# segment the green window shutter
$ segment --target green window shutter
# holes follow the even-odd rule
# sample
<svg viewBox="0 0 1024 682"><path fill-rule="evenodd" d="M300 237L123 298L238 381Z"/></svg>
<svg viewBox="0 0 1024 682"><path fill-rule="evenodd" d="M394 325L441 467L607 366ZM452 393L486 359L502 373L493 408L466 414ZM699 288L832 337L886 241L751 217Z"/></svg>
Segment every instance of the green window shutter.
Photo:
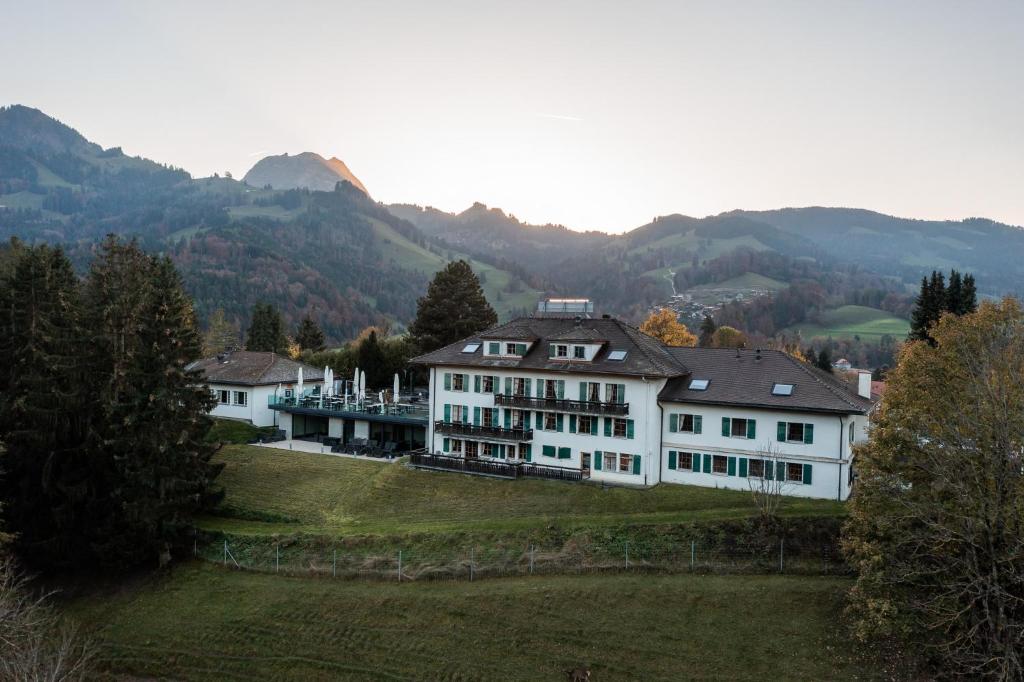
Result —
<svg viewBox="0 0 1024 682"><path fill-rule="evenodd" d="M505 377L504 386L504 394L508 396L512 394L512 377Z"/></svg>
<svg viewBox="0 0 1024 682"><path fill-rule="evenodd" d="M504 413L504 429L511 429L511 410L506 409Z"/></svg>
<svg viewBox="0 0 1024 682"><path fill-rule="evenodd" d="M516 344L516 354L521 357L526 355L526 344Z"/></svg>
<svg viewBox="0 0 1024 682"><path fill-rule="evenodd" d="M474 380L473 384L475 389L473 389L476 394L481 392L481 375L474 375Z"/></svg>
<svg viewBox="0 0 1024 682"><path fill-rule="evenodd" d="M537 429L543 429L543 413L539 411L536 414L536 421L535 419Z"/></svg>
<svg viewBox="0 0 1024 682"><path fill-rule="evenodd" d="M558 432L562 432L564 428L564 415L559 413L560 414L556 414L556 429Z"/></svg>
<svg viewBox="0 0 1024 682"><path fill-rule="evenodd" d="M804 444L813 444L813 433L814 425L809 423L804 425Z"/></svg>
<svg viewBox="0 0 1024 682"><path fill-rule="evenodd" d="M776 462L776 479L780 481L785 481L785 468L786 466L784 462Z"/></svg>
<svg viewBox="0 0 1024 682"><path fill-rule="evenodd" d="M500 423L499 419L500 419L499 411L497 409L493 409L491 415L492 413L492 421L491 426L498 427Z"/></svg>
<svg viewBox="0 0 1024 682"><path fill-rule="evenodd" d="M468 422L469 414L469 407L464 405L463 407L462 405L462 415L463 422Z"/></svg>
<svg viewBox="0 0 1024 682"><path fill-rule="evenodd" d="M744 478L748 476L748 460L745 458L739 458L739 476Z"/></svg>
<svg viewBox="0 0 1024 682"><path fill-rule="evenodd" d="M769 460L763 460L764 478L767 480L774 480L774 468L772 462Z"/></svg>
<svg viewBox="0 0 1024 682"><path fill-rule="evenodd" d="M712 456L709 454L703 454L703 473L712 473Z"/></svg>
<svg viewBox="0 0 1024 682"><path fill-rule="evenodd" d="M525 444L520 446L524 459L528 462L532 461L532 444Z"/></svg>
<svg viewBox="0 0 1024 682"><path fill-rule="evenodd" d="M473 410L473 424L479 427L480 423L481 415L481 409L479 406L475 406Z"/></svg>
<svg viewBox="0 0 1024 682"><path fill-rule="evenodd" d="M499 447L499 456L502 460L506 458L506 445L504 444L500 444Z"/></svg>
<svg viewBox="0 0 1024 682"><path fill-rule="evenodd" d="M569 433L577 433L577 417L575 414L571 414L569 422Z"/></svg>
<svg viewBox="0 0 1024 682"><path fill-rule="evenodd" d="M556 351L555 345L553 344L549 344L549 358L551 358L555 357Z"/></svg>
<svg viewBox="0 0 1024 682"><path fill-rule="evenodd" d="M702 434L702 417L699 415L694 415L693 420L694 434Z"/></svg>
<svg viewBox="0 0 1024 682"><path fill-rule="evenodd" d="M746 433L748 439L756 439L756 420L748 419L747 422L747 435Z"/></svg>
<svg viewBox="0 0 1024 682"><path fill-rule="evenodd" d="M605 417L603 418L604 426L604 437L611 437L612 433L612 422L611 418Z"/></svg>
<svg viewBox="0 0 1024 682"><path fill-rule="evenodd" d="M500 354L500 344L497 342L489 342L489 353L495 355Z"/></svg>
<svg viewBox="0 0 1024 682"><path fill-rule="evenodd" d="M811 485L812 481L812 464L803 464L803 479L802 483L805 485Z"/></svg>
<svg viewBox="0 0 1024 682"><path fill-rule="evenodd" d="M625 384L618 384L617 395L617 401L620 405L625 403L624 397L625 395Z"/></svg>
<svg viewBox="0 0 1024 682"><path fill-rule="evenodd" d="M777 442L785 442L787 437L787 423L780 420L777 424Z"/></svg>
<svg viewBox="0 0 1024 682"><path fill-rule="evenodd" d="M468 373L463 375L463 390L467 392L469 391L470 381L470 376Z"/></svg>
<svg viewBox="0 0 1024 682"><path fill-rule="evenodd" d="M736 476L736 457L730 456L727 461L727 475L732 476Z"/></svg>
<svg viewBox="0 0 1024 682"><path fill-rule="evenodd" d="M524 393L527 397L531 395L532 383L532 378L526 378L524 382Z"/></svg>
<svg viewBox="0 0 1024 682"><path fill-rule="evenodd" d="M536 398L544 398L544 389L545 379L538 379L537 383L537 387Z"/></svg>
<svg viewBox="0 0 1024 682"><path fill-rule="evenodd" d="M634 439L634 419L627 419L627 439Z"/></svg>
<svg viewBox="0 0 1024 682"><path fill-rule="evenodd" d="M450 452L450 439L448 438L444 438L443 441L443 448L444 452Z"/></svg>
<svg viewBox="0 0 1024 682"><path fill-rule="evenodd" d="M639 475L641 472L641 455L634 455L632 462L632 473L635 475Z"/></svg>
<svg viewBox="0 0 1024 682"><path fill-rule="evenodd" d="M596 436L598 432L598 418L593 416L590 419L590 435Z"/></svg>
<svg viewBox="0 0 1024 682"><path fill-rule="evenodd" d="M579 399L582 403L587 400L587 382L579 382Z"/></svg>
<svg viewBox="0 0 1024 682"><path fill-rule="evenodd" d="M669 431L674 433L678 431L678 420L679 414L671 414L670 416Z"/></svg>
<svg viewBox="0 0 1024 682"><path fill-rule="evenodd" d="M451 404L444 404L444 422L449 423L451 422Z"/></svg>
<svg viewBox="0 0 1024 682"><path fill-rule="evenodd" d="M677 470L677 451L669 451L668 468L671 470Z"/></svg>
<svg viewBox="0 0 1024 682"><path fill-rule="evenodd" d="M730 436L730 429L731 423L730 418L726 417L722 417L722 436L726 437Z"/></svg>
<svg viewBox="0 0 1024 682"><path fill-rule="evenodd" d="M444 389L450 391L451 389L451 373L444 373Z"/></svg>
<svg viewBox="0 0 1024 682"><path fill-rule="evenodd" d="M567 447L559 447L558 450L558 459L567 459L571 458L571 448Z"/></svg>
<svg viewBox="0 0 1024 682"><path fill-rule="evenodd" d="M500 378L497 376L492 376L492 390L494 394L500 393Z"/></svg>
<svg viewBox="0 0 1024 682"><path fill-rule="evenodd" d="M565 380L558 380L556 386L556 395L558 399L564 399L564 394Z"/></svg>
<svg viewBox="0 0 1024 682"><path fill-rule="evenodd" d="M603 458L601 451L595 451L593 457L593 468L598 471L602 470Z"/></svg>
<svg viewBox="0 0 1024 682"><path fill-rule="evenodd" d="M556 450L554 446L548 445L544 445L542 448L542 455L548 457L556 457Z"/></svg>
<svg viewBox="0 0 1024 682"><path fill-rule="evenodd" d="M691 456L692 471L698 473L701 471L701 460L700 455L696 453L692 453Z"/></svg>

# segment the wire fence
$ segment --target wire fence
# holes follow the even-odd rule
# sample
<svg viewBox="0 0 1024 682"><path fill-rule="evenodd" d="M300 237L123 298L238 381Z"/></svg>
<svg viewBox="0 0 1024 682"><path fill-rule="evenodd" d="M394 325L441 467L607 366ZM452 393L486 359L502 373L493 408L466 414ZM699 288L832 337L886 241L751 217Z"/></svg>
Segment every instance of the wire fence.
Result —
<svg viewBox="0 0 1024 682"><path fill-rule="evenodd" d="M696 541L656 547L624 542L599 548L564 546L555 548L536 545L488 547L474 546L433 551L398 547L382 550L357 552L349 549L324 547L313 548L287 543L243 543L225 539L196 546L197 557L232 569L300 576L401 581L440 580L476 580L485 578L539 575L562 575L616 572L776 573L814 575L847 575L850 571L836 544L788 543L784 540L733 544L727 546L703 546Z"/></svg>

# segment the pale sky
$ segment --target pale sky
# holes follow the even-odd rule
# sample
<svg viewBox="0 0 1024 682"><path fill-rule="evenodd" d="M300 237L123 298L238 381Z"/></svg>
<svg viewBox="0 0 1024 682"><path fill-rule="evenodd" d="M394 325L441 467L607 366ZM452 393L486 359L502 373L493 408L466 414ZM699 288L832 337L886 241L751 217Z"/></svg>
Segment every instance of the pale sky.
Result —
<svg viewBox="0 0 1024 682"><path fill-rule="evenodd" d="M476 201L503 208L524 220L619 232L671 212L701 216L735 208L758 209L810 205L855 206L916 218L987 217L1024 226L1024 2L784 2L596 2L385 2L260 2L64 2L0 0L0 103L39 107L101 144L185 168L196 177L229 170L239 178L262 154L311 151L343 159L378 201L419 203L458 212Z"/></svg>

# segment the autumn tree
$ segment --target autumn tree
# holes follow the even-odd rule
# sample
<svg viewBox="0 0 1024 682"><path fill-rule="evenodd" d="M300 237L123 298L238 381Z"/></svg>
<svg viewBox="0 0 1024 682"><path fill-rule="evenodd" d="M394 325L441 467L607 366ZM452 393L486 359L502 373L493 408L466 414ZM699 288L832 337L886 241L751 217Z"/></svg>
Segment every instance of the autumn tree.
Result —
<svg viewBox="0 0 1024 682"><path fill-rule="evenodd" d="M720 348L741 348L745 347L747 340L745 334L736 328L729 326L720 326L715 331L712 337L711 347Z"/></svg>
<svg viewBox="0 0 1024 682"><path fill-rule="evenodd" d="M410 326L409 331L420 352L430 352L488 328L497 323L497 315L487 300L477 277L466 260L459 260L450 263L435 275L425 296L418 300L416 318Z"/></svg>
<svg viewBox="0 0 1024 682"><path fill-rule="evenodd" d="M226 350L238 348L240 336L238 325L228 320L223 309L218 307L210 316L203 338L203 357L211 357Z"/></svg>
<svg viewBox="0 0 1024 682"><path fill-rule="evenodd" d="M851 606L858 636L896 638L944 675L969 679L1021 680L1024 674L1024 393L1024 313L1016 300L1007 298L1000 303L983 303L977 312L963 316L945 315L930 330L931 340L906 343L897 366L889 372L887 389L873 421L870 440L856 451L857 480L843 542L850 561L858 573Z"/></svg>
<svg viewBox="0 0 1024 682"><path fill-rule="evenodd" d="M687 327L679 321L675 313L667 308L662 308L651 313L645 321L640 325L640 331L659 340L665 345L678 347L683 346L692 347L697 345L697 337L689 331Z"/></svg>

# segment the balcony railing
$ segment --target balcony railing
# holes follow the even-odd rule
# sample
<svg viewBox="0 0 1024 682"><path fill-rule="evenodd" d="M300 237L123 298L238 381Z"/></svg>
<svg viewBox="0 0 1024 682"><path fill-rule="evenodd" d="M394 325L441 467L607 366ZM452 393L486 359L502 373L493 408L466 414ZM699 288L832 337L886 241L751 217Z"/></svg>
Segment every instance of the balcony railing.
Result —
<svg viewBox="0 0 1024 682"><path fill-rule="evenodd" d="M533 430L526 428L507 428L491 426L483 426L464 423L436 421L434 427L436 432L445 435L481 438L517 442L524 442L531 441L533 436Z"/></svg>
<svg viewBox="0 0 1024 682"><path fill-rule="evenodd" d="M272 408L277 406L284 407L301 407L336 412L346 412L376 415L397 416L418 419L427 419L429 415L429 409L427 405L402 403L396 404L365 401L347 401L340 397L333 396L322 398L318 395L309 395L298 397L287 397L270 395L268 399L268 406Z"/></svg>
<svg viewBox="0 0 1024 682"><path fill-rule="evenodd" d="M609 403L597 401L585 401L550 398L537 398L519 395L494 394L495 406L500 406L533 410L601 415L627 415L629 411L629 403Z"/></svg>
<svg viewBox="0 0 1024 682"><path fill-rule="evenodd" d="M527 462L510 462L448 455L430 454L422 450L411 453L410 462L413 466L475 474L511 478L529 477L573 481L581 481L582 471L575 469L540 465Z"/></svg>

